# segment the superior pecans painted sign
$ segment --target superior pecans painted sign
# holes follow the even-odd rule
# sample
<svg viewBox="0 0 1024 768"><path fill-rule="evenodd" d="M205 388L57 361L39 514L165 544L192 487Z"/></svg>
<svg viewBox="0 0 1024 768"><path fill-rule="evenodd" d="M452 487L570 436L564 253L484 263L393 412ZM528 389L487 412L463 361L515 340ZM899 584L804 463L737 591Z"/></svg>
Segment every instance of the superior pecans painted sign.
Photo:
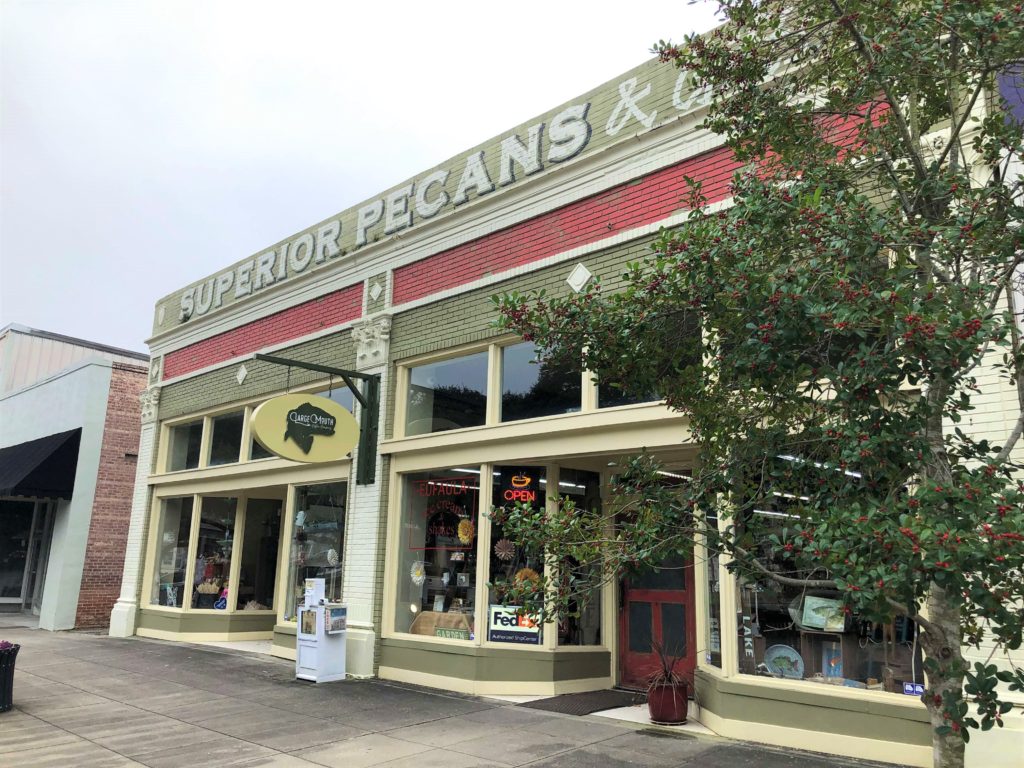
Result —
<svg viewBox="0 0 1024 768"><path fill-rule="evenodd" d="M212 276L168 298L175 310L158 314L156 333L210 312L338 260L375 241L406 231L443 213L490 194L497 193L547 169L671 121L706 104L706 94L691 88L689 75L650 61L575 101L381 195Z"/></svg>

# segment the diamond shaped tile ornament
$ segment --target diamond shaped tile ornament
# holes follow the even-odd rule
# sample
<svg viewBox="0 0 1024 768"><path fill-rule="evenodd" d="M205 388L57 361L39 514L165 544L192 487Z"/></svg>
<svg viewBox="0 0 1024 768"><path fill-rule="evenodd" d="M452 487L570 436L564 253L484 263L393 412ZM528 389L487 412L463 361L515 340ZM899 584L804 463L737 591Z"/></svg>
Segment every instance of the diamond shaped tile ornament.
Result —
<svg viewBox="0 0 1024 768"><path fill-rule="evenodd" d="M378 282L374 282L371 286L369 290L369 295L372 301L377 301L383 292L383 289Z"/></svg>
<svg viewBox="0 0 1024 768"><path fill-rule="evenodd" d="M582 263L578 263L573 269L567 279L567 282L574 292L578 293L582 291L593 275Z"/></svg>
<svg viewBox="0 0 1024 768"><path fill-rule="evenodd" d="M248 370L244 364L239 367L239 368L236 374L236 379L239 385L243 383L248 374Z"/></svg>

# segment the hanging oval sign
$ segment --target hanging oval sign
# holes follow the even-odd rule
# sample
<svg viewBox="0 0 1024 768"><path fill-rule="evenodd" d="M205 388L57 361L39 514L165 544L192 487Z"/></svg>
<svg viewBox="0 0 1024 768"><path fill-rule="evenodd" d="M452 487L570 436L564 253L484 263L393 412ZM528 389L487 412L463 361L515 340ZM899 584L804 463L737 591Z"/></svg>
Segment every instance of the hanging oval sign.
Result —
<svg viewBox="0 0 1024 768"><path fill-rule="evenodd" d="M359 438L359 426L353 414L329 398L314 395L286 394L271 399L259 405L253 413L251 424L254 439L267 450L283 458L308 463L336 461L345 458L356 445Z"/></svg>

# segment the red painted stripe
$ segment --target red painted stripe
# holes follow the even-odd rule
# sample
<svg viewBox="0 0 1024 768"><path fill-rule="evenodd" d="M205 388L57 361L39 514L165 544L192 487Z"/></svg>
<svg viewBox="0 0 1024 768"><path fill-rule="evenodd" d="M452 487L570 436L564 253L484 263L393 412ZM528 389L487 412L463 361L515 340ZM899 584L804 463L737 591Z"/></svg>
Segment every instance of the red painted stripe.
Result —
<svg viewBox="0 0 1024 768"><path fill-rule="evenodd" d="M685 176L703 182L703 192L710 203L729 197L732 176L741 165L732 158L731 151L723 147L708 152L547 213L396 269L394 273L393 300L396 305L424 297L442 290L469 283L490 274L533 262L608 237L615 232L657 222L685 208L683 199L687 192Z"/></svg>
<svg viewBox="0 0 1024 768"><path fill-rule="evenodd" d="M362 288L361 283L325 295L321 297L270 315L248 324L217 335L164 355L164 378L176 377L239 356L252 353L271 346L358 318L361 314Z"/></svg>

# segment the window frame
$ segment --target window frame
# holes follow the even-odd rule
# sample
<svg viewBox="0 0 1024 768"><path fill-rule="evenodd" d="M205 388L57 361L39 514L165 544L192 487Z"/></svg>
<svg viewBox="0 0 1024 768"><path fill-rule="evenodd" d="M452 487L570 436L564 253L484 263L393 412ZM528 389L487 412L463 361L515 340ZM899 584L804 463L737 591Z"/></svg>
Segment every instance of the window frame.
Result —
<svg viewBox="0 0 1024 768"><path fill-rule="evenodd" d="M584 368L580 370L581 382L580 408L573 412L531 417L509 421L502 421L501 412L503 349L525 342L521 337L507 336L489 342L464 345L408 358L395 363L394 415L390 439L397 440L427 439L444 435L460 434L473 430L481 430L495 427L534 423L546 420L572 418L586 414L618 412L623 409L661 406L665 403L662 399L600 408L597 379L593 372ZM412 435L407 433L408 402L411 392L412 370L419 367L477 354L487 351L487 384L485 418L483 425Z"/></svg>
<svg viewBox="0 0 1024 768"><path fill-rule="evenodd" d="M244 490L227 489L206 491L201 493L172 493L165 495L154 495L150 515L150 530L154 532L149 537L143 583L146 589L140 596L140 609L181 614L218 615L255 614L276 616L281 603L280 584L281 553L287 504L285 499L281 499L281 525L279 530L278 553L275 565L275 589L273 605L265 610L246 610L238 608L237 592L244 545L244 535L246 516L249 500L273 498L261 493L262 489ZM195 586L195 567L203 502L203 498L234 498L236 502L234 522L234 542L229 570L228 581L235 586L235 592L229 591L228 604L224 609L192 608L192 590L181 601L189 604L172 607L153 602L153 587L157 566L158 547L165 501L191 497L192 505L188 546L186 554L185 585Z"/></svg>

